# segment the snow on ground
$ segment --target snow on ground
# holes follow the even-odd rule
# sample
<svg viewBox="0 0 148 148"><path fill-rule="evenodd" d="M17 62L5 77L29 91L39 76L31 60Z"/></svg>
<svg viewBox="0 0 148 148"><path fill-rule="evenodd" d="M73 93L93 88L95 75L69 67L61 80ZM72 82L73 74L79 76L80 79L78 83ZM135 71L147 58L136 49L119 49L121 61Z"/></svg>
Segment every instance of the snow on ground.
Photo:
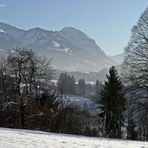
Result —
<svg viewBox="0 0 148 148"><path fill-rule="evenodd" d="M68 53L72 51L68 48L64 48L64 49L59 48L59 49L56 50L58 51Z"/></svg>
<svg viewBox="0 0 148 148"><path fill-rule="evenodd" d="M60 44L54 41L51 43L55 44L53 45L58 48L59 46L60 48Z"/></svg>
<svg viewBox="0 0 148 148"><path fill-rule="evenodd" d="M92 108L97 107L95 102L90 99L90 98L79 96L71 95L67 95L69 96L64 96L64 100L67 101L68 104L74 104L82 108L86 106L84 105L86 105L91 108L92 106Z"/></svg>
<svg viewBox="0 0 148 148"><path fill-rule="evenodd" d="M91 61L84 59L84 62L91 65L96 66L97 64Z"/></svg>
<svg viewBox="0 0 148 148"><path fill-rule="evenodd" d="M5 31L1 29L0 30L1 33L5 33Z"/></svg>
<svg viewBox="0 0 148 148"><path fill-rule="evenodd" d="M0 148L148 148L148 142L131 141L114 139L96 138L86 137L82 136L70 135L58 134L43 132L39 131L25 130L12 129L0 128Z"/></svg>
<svg viewBox="0 0 148 148"><path fill-rule="evenodd" d="M4 51L4 49L0 49L0 53L2 51Z"/></svg>
<svg viewBox="0 0 148 148"><path fill-rule="evenodd" d="M65 103L71 105L75 105L81 109L85 109L92 115L98 115L96 114L100 113L101 110L99 109L100 107L99 105L94 102L94 101L89 98L85 97L72 95L67 95L69 96L64 96L63 99L64 102L65 100Z"/></svg>

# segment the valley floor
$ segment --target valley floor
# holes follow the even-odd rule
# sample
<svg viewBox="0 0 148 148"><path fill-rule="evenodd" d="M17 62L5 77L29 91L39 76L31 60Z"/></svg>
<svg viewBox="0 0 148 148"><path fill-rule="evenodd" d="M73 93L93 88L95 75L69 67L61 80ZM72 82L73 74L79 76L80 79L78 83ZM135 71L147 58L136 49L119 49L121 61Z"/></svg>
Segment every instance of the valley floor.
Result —
<svg viewBox="0 0 148 148"><path fill-rule="evenodd" d="M69 135L50 133L38 131L28 130L12 129L0 128L0 148L148 148L148 142L131 141L125 140L112 139L102 138L95 138L80 136L73 135Z"/></svg>

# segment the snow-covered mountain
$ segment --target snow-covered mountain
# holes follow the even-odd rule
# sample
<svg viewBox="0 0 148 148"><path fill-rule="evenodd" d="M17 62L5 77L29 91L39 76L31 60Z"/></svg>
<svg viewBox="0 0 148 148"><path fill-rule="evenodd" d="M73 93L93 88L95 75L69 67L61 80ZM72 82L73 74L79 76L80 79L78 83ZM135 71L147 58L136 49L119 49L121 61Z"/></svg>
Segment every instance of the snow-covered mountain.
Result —
<svg viewBox="0 0 148 148"><path fill-rule="evenodd" d="M111 56L109 57L114 61L119 64L123 64L122 63L124 59L124 53L122 53L117 55Z"/></svg>
<svg viewBox="0 0 148 148"><path fill-rule="evenodd" d="M1 55L5 53L7 48L8 49L13 48L17 46L18 47L28 47L34 49L39 55L49 57L47 58L54 59L52 63L55 68L60 70L71 71L79 71L83 72L94 71L98 71L104 68L107 68L113 65L116 65L117 63L107 56L96 43L96 42L81 31L72 27L66 27L64 28L60 31L50 31L39 28L34 28L27 30L23 30L4 23L0 23L0 53Z"/></svg>
<svg viewBox="0 0 148 148"><path fill-rule="evenodd" d="M83 49L87 50L86 51L94 56L105 56L105 54L101 49L96 43L95 40L94 40L90 38L85 34L83 32L72 27L67 27L63 28L60 32L60 35L64 38L66 39L77 47Z"/></svg>

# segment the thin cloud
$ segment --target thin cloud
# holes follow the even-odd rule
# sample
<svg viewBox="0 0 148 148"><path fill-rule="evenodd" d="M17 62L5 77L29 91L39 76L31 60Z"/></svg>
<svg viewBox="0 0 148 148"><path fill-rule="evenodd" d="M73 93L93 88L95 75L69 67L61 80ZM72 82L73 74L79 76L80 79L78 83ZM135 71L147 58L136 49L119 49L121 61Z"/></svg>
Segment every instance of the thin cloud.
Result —
<svg viewBox="0 0 148 148"><path fill-rule="evenodd" d="M5 8L7 6L4 4L0 4L0 8Z"/></svg>

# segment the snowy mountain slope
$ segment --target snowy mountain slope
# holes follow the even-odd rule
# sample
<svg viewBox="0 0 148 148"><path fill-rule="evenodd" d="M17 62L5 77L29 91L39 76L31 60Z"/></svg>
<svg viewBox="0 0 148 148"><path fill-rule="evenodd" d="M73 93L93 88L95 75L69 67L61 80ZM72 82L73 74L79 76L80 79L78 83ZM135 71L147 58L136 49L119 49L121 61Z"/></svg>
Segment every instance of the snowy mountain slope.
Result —
<svg viewBox="0 0 148 148"><path fill-rule="evenodd" d="M96 43L93 39L90 38L85 34L81 31L72 27L64 27L59 33L62 37L66 39L77 47L80 48L84 49L91 54L95 56L106 56L104 52L101 49Z"/></svg>
<svg viewBox="0 0 148 148"><path fill-rule="evenodd" d="M9 49L17 46L18 47L26 47L33 48L38 54L42 56L46 56L48 58L53 59L53 63L54 67L60 70L71 71L80 71L84 72L93 71L98 71L104 68L109 67L113 65L116 65L116 62L115 62L108 57L95 42L95 41L91 39L85 34L79 30L76 29L72 27L66 27L64 28L60 31L51 31L45 30L41 28L34 28L27 30L22 30L4 23L0 23L0 49Z"/></svg>
<svg viewBox="0 0 148 148"><path fill-rule="evenodd" d="M1 55L4 54L6 54L6 50L3 49L9 49L17 46L21 46L20 42L19 41L19 40L24 33L25 31L22 30L7 24L3 23L0 22L0 49L2 49L1 51Z"/></svg>
<svg viewBox="0 0 148 148"><path fill-rule="evenodd" d="M3 33L9 35L9 37L13 38L15 40L19 40L21 37L25 32L24 30L16 28L16 27L9 25L5 23L0 22L0 33Z"/></svg>
<svg viewBox="0 0 148 148"><path fill-rule="evenodd" d="M124 59L124 53L122 53L117 55L111 56L109 56L111 59L119 64L123 64L122 63Z"/></svg>
<svg viewBox="0 0 148 148"><path fill-rule="evenodd" d="M4 128L0 128L0 147L3 148L148 148L148 142L129 141L125 140L111 139L99 138L83 137L85 136L68 135L60 134L50 133L38 131L29 130L9 129Z"/></svg>

